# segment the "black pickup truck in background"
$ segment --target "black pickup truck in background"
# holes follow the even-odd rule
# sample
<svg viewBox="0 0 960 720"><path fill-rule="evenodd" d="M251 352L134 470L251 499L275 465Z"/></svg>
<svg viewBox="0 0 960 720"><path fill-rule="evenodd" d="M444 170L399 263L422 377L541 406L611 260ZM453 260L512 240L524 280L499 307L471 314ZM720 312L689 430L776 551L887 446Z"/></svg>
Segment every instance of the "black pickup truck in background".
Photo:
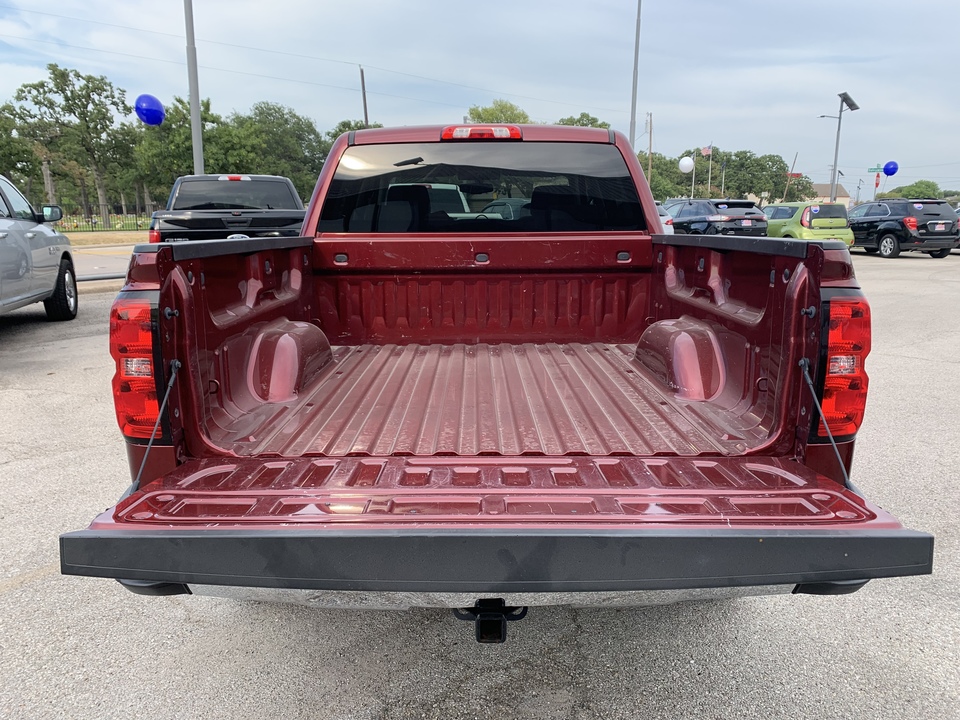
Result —
<svg viewBox="0 0 960 720"><path fill-rule="evenodd" d="M285 177L264 175L223 174L183 176L177 179L172 189L166 209L153 212L149 232L149 243L231 238L238 239L262 237L299 237L305 213L303 204L291 180Z"/></svg>

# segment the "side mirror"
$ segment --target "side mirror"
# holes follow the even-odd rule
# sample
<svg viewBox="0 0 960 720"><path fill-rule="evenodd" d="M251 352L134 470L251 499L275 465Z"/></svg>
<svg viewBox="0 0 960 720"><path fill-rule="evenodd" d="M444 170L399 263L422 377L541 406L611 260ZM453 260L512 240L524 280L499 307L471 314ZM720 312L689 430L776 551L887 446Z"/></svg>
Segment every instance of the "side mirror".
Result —
<svg viewBox="0 0 960 720"><path fill-rule="evenodd" d="M63 215L62 210L58 205L44 205L42 208L43 223L49 223L56 222L62 219Z"/></svg>

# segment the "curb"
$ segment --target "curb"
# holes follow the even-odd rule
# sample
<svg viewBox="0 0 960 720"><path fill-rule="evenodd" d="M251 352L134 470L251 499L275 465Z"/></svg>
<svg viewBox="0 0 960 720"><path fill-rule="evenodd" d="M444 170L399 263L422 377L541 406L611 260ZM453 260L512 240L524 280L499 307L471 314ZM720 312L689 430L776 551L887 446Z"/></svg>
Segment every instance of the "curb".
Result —
<svg viewBox="0 0 960 720"><path fill-rule="evenodd" d="M122 279L108 280L82 281L77 283L78 294L83 295L97 293L117 293L123 286L125 282L125 278Z"/></svg>

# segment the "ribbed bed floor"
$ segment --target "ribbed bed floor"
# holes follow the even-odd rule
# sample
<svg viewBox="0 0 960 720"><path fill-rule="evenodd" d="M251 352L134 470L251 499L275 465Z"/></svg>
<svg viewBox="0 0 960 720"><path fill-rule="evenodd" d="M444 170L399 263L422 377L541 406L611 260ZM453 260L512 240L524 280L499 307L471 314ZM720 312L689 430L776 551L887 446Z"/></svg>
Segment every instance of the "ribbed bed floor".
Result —
<svg viewBox="0 0 960 720"><path fill-rule="evenodd" d="M590 344L371 345L334 348L335 363L327 368L313 391L259 429L253 441L231 446L238 454L275 453L288 457L315 454L330 456L365 455L543 455L678 454L723 453L723 449L689 421L641 372L632 358L633 347L596 343ZM224 428L224 437L237 437L236 428Z"/></svg>

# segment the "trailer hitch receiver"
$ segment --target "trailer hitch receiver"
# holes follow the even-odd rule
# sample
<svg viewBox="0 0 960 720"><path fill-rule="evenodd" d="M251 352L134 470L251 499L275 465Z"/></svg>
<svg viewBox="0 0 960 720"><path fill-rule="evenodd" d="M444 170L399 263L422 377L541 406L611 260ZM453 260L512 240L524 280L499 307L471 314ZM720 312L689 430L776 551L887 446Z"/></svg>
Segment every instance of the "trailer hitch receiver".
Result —
<svg viewBox="0 0 960 720"><path fill-rule="evenodd" d="M499 597L495 599L479 599L473 608L453 609L454 614L459 620L475 622L476 640L480 643L502 643L506 641L507 622L520 620L525 617L528 611L528 607L510 607L505 605L505 601Z"/></svg>

